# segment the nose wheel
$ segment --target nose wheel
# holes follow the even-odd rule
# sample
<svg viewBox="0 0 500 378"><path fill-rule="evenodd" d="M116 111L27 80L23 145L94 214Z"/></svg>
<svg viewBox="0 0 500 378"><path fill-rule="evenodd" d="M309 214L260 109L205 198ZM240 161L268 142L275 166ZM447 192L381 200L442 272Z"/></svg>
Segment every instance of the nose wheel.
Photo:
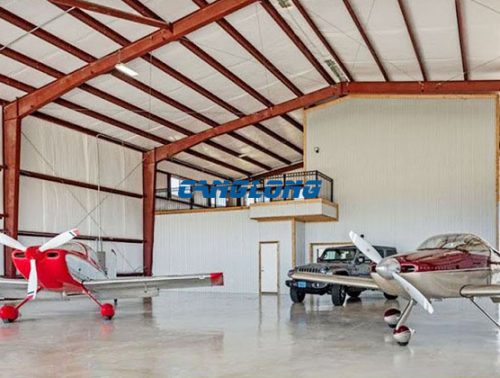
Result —
<svg viewBox="0 0 500 378"><path fill-rule="evenodd" d="M393 330L393 336L395 340L400 346L404 346L408 345L412 335L412 331L406 326L404 324Z"/></svg>

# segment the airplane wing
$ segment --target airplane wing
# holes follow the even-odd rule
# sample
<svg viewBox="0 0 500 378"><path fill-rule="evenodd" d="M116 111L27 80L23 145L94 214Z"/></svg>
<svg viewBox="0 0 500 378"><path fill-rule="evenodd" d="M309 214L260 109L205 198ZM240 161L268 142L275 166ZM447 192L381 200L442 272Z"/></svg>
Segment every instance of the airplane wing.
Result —
<svg viewBox="0 0 500 378"><path fill-rule="evenodd" d="M26 294L28 283L25 279L14 279L0 278L0 298L6 298L10 299L15 298L25 298Z"/></svg>
<svg viewBox="0 0 500 378"><path fill-rule="evenodd" d="M85 287L100 299L147 297L157 296L160 289L173 289L194 287L223 286L223 273L206 273L202 274L161 276L153 277L126 277L113 279L95 280L83 282Z"/></svg>
<svg viewBox="0 0 500 378"><path fill-rule="evenodd" d="M491 284L487 285L466 285L460 290L460 294L465 297L469 298L474 297L495 297L500 296L500 284Z"/></svg>
<svg viewBox="0 0 500 378"><path fill-rule="evenodd" d="M373 279L369 278L337 275L331 275L316 273L308 273L298 272L292 274L291 277L296 280L302 280L315 282L330 283L348 286L353 287L357 287L369 289L374 289L378 290L380 289Z"/></svg>

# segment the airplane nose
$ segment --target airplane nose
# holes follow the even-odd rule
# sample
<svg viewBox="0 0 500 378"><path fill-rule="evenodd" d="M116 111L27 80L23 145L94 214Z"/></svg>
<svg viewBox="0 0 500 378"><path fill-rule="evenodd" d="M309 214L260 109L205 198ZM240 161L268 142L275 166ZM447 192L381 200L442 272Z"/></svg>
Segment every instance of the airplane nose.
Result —
<svg viewBox="0 0 500 378"><path fill-rule="evenodd" d="M378 263L375 269L377 273L381 276L386 279L393 279L393 273L400 273L401 269L401 265L400 265L399 261L393 258L383 259L379 264Z"/></svg>

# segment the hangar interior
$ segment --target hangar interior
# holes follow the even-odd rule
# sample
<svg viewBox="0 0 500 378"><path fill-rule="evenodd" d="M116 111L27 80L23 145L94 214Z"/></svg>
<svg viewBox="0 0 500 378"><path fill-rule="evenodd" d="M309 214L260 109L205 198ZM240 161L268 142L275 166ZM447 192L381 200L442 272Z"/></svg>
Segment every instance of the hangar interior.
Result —
<svg viewBox="0 0 500 378"><path fill-rule="evenodd" d="M23 307L23 317L34 321L1 326L2 351L9 371L22 372L17 362L26 343L62 352L73 347L82 358L64 367L66 376L85 375L96 368L97 375L172 376L319 376L335 368L344 376L397 376L403 367L418 377L427 369L441 369L441 376L481 376L500 371L499 332L470 305L459 298L436 303L434 316L417 307L410 320L422 329L409 350L397 349L388 333L378 330L387 304L380 292L368 291L357 301L350 297L342 307L333 307L328 296L308 296L303 304L290 302L286 281L292 268L315 262L325 248L351 243L348 232L354 230L378 245L395 247L399 252L412 251L429 236L447 233L471 233L498 249L498 213L500 50L498 30L500 3L495 0L91 0L0 0L0 101L2 106L1 231L27 246L40 245L65 230L79 228L79 239L100 252L109 276L120 279L223 271L225 286L163 291L155 299L121 299L112 325L88 313L91 306L84 298L58 302L43 290L38 300ZM179 193L182 180L230 181L243 179L256 180L263 186L272 180L320 180L322 189L315 198L236 199L229 196L182 198ZM22 278L7 245L0 255L0 273L7 279ZM34 352L27 365L42 363L48 376L58 369L56 358ZM61 324L68 324L68 333L45 340L38 321L56 334ZM342 357L343 363L320 359L312 350ZM498 304L479 299L498 321ZM482 363L472 367L463 356L471 354ZM396 303L403 309L406 300L399 298ZM368 369L383 361L382 368Z"/></svg>

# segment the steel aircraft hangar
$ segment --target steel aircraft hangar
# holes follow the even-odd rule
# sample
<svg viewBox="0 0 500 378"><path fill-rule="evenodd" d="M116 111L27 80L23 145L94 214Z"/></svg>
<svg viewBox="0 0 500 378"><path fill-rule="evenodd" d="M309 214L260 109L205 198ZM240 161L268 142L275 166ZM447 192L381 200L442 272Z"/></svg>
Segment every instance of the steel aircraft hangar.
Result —
<svg viewBox="0 0 500 378"><path fill-rule="evenodd" d="M500 374L499 191L500 0L0 0L1 207L0 212L0 351L3 376L213 377L282 376L409 377L492 377Z"/></svg>

